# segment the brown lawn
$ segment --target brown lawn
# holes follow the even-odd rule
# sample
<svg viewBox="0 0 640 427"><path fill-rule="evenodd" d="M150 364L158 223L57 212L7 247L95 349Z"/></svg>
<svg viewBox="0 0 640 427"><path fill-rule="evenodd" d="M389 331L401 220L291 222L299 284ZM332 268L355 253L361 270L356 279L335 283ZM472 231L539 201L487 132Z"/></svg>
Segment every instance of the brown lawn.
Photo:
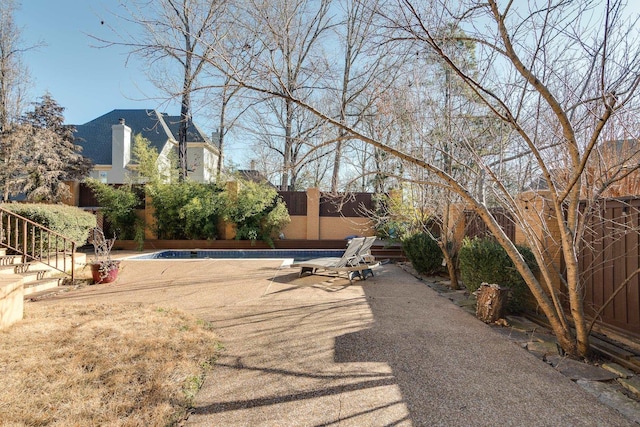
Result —
<svg viewBox="0 0 640 427"><path fill-rule="evenodd" d="M0 333L0 425L101 425L124 426L175 425L184 419L207 370L220 350L217 338L207 324L181 311L135 305L48 305L26 304L24 320Z"/></svg>

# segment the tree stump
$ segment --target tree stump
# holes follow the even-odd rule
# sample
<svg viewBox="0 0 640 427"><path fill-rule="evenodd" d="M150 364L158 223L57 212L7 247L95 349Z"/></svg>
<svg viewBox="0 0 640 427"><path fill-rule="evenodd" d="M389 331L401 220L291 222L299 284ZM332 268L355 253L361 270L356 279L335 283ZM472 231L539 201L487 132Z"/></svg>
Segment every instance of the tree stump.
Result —
<svg viewBox="0 0 640 427"><path fill-rule="evenodd" d="M494 323L503 317L510 289L501 287L499 285L495 284L482 283L480 287L476 292L477 298L476 317L486 323Z"/></svg>

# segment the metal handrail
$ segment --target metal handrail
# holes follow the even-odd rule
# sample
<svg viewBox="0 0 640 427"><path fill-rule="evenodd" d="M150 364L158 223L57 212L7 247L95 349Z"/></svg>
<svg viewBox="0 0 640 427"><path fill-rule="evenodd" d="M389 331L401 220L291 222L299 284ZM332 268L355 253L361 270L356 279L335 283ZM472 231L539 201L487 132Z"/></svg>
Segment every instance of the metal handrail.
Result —
<svg viewBox="0 0 640 427"><path fill-rule="evenodd" d="M77 246L76 242L27 218L0 207L0 247L5 247L21 255L24 263L30 260L44 263L54 269L71 276L72 282L75 277L75 255ZM68 271L68 257L70 261L70 275ZM62 268L59 267L62 258Z"/></svg>

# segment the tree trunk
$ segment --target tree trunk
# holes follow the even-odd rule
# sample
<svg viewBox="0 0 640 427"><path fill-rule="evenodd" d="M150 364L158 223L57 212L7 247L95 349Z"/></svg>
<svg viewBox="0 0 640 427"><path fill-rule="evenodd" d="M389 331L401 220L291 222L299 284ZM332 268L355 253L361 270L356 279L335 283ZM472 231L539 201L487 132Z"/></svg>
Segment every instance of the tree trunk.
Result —
<svg viewBox="0 0 640 427"><path fill-rule="evenodd" d="M291 148L293 144L292 137L293 108L293 102L287 99L285 102L286 109L285 126L285 144L283 152L283 168L280 189L284 191L289 190L289 186L291 167Z"/></svg>
<svg viewBox="0 0 640 427"><path fill-rule="evenodd" d="M336 144L335 151L333 169L332 173L331 186L331 192L336 194L338 190L339 176L340 166L342 155L342 141L339 140Z"/></svg>
<svg viewBox="0 0 640 427"><path fill-rule="evenodd" d="M180 107L180 126L178 129L178 153L179 179L182 183L187 177L187 130L189 126L189 121L191 117L191 92L188 76L192 71L188 65L185 69L185 77L182 96L182 101Z"/></svg>
<svg viewBox="0 0 640 427"><path fill-rule="evenodd" d="M486 323L493 323L503 318L508 296L510 291L509 288L503 288L496 284L492 284L482 283L480 287L476 292L477 298L476 317Z"/></svg>
<svg viewBox="0 0 640 427"><path fill-rule="evenodd" d="M226 93L226 86L221 97L223 97L223 101L221 106L219 126L218 137L218 157L216 179L219 183L221 178L223 166L224 139L225 128L226 110L228 99Z"/></svg>
<svg viewBox="0 0 640 427"><path fill-rule="evenodd" d="M457 273L455 264L454 259L448 251L444 251L444 256L447 268L448 275L450 280L450 288L454 290L459 289L460 285L459 285Z"/></svg>

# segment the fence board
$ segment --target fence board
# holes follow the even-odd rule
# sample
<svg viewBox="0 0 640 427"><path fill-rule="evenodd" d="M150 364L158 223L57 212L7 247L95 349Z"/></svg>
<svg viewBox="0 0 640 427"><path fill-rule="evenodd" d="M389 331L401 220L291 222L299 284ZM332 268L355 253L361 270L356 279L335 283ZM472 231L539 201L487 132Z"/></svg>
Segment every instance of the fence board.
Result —
<svg viewBox="0 0 640 427"><path fill-rule="evenodd" d="M603 257L603 303L611 296L613 292L612 290L614 278L613 261L614 260L613 245L614 240L611 234L612 230L613 207L609 207L604 210L603 235L603 248L604 252ZM613 303L611 303L605 307L604 315L606 318L615 319L615 313L613 307Z"/></svg>
<svg viewBox="0 0 640 427"><path fill-rule="evenodd" d="M465 236L470 238L479 237L491 236L491 234L483 220L479 217L475 211L469 210L465 210ZM489 209L489 210L507 236L511 241L515 241L515 224L511 215L506 209L497 207Z"/></svg>
<svg viewBox="0 0 640 427"><path fill-rule="evenodd" d="M621 221L621 226L616 227L614 223L611 224L613 229L611 234L613 242L612 247L612 259L613 279L611 283L612 294L627 277L626 268L626 250L625 239L626 219L622 207L615 207L612 211L612 220ZM625 292L619 292L612 302L612 309L614 318L620 322L627 323L628 319L627 312L627 300Z"/></svg>
<svg viewBox="0 0 640 427"><path fill-rule="evenodd" d="M587 302L595 301L596 295L594 288L594 273L593 266L595 262L594 251L594 243L596 239L596 236L591 223L587 228L583 238L583 244L585 249L581 251L581 256L578 257L578 262L580 270L582 273L581 279L585 290L585 312L588 316L592 316L596 313L593 304Z"/></svg>
<svg viewBox="0 0 640 427"><path fill-rule="evenodd" d="M627 321L630 325L637 325L640 329L640 295L639 291L640 277L636 274L628 285L626 290L627 304L627 308L628 312ZM638 233L626 233L626 268L627 276L633 273L638 269L640 256L638 248L639 242ZM637 210L630 210L628 217L629 222L636 230L640 229L640 216Z"/></svg>
<svg viewBox="0 0 640 427"><path fill-rule="evenodd" d="M373 210L373 193L352 193L336 195L322 193L320 199L320 217L362 217L366 216L366 211Z"/></svg>
<svg viewBox="0 0 640 427"><path fill-rule="evenodd" d="M289 213L289 215L302 216L307 216L307 196L306 192L286 191L279 191L278 193L286 205Z"/></svg>

